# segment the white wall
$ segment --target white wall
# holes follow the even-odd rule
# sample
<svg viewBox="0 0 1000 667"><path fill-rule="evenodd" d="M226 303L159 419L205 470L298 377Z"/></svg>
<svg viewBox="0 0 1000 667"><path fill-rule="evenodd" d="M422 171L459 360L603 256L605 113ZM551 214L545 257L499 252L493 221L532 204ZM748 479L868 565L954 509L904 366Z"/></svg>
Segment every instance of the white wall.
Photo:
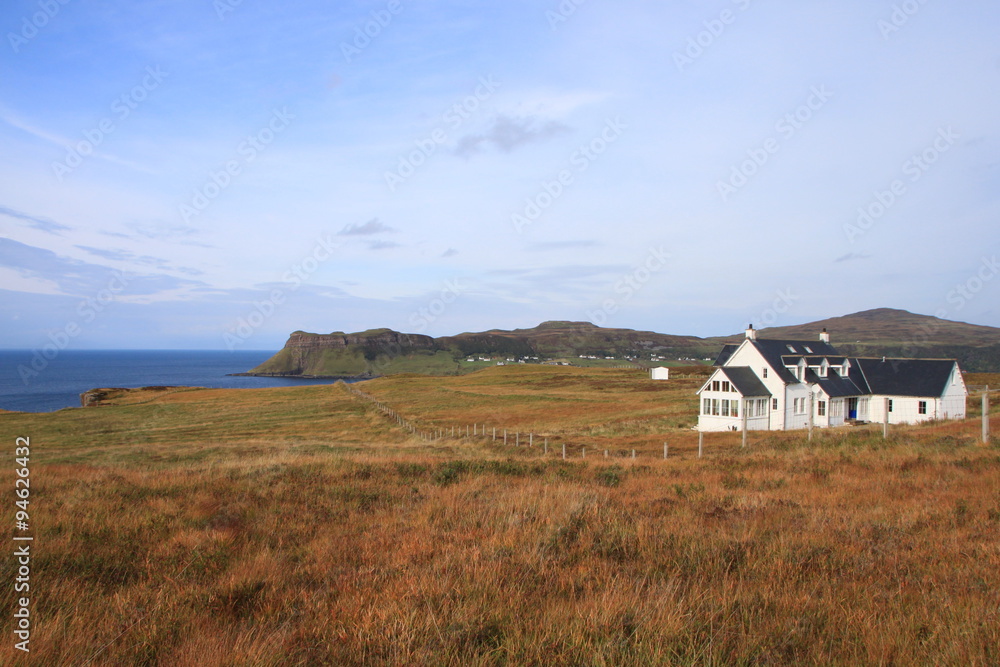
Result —
<svg viewBox="0 0 1000 667"><path fill-rule="evenodd" d="M966 418L966 412L968 391L961 373L956 364L946 389L942 396L938 401L937 410L937 417L943 419L962 419Z"/></svg>
<svg viewBox="0 0 1000 667"><path fill-rule="evenodd" d="M783 426L784 430L798 429L807 427L809 418L808 409L808 404L809 388L804 384L800 383L787 386L783 406L779 404L779 409L783 409L784 419ZM805 399L806 403L806 410L798 414L794 413L795 398Z"/></svg>

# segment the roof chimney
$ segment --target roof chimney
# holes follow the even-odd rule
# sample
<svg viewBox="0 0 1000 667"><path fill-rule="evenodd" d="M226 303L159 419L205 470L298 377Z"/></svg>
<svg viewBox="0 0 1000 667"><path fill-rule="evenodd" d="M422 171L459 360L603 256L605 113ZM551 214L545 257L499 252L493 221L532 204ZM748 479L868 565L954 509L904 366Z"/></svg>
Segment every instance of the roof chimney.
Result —
<svg viewBox="0 0 1000 667"><path fill-rule="evenodd" d="M756 332L753 327L752 324L748 324L748 327L745 332L746 339L751 340L756 340Z"/></svg>
<svg viewBox="0 0 1000 667"><path fill-rule="evenodd" d="M830 336L825 326L819 336L819 340L823 343L830 344Z"/></svg>

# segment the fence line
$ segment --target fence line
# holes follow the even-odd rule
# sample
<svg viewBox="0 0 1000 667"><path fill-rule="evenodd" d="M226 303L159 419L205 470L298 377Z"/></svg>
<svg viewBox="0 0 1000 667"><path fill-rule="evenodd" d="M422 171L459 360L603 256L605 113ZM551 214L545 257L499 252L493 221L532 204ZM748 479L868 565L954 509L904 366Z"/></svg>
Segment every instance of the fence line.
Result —
<svg viewBox="0 0 1000 667"><path fill-rule="evenodd" d="M354 396L369 403L392 421L418 438L428 441L437 441L445 439L487 442L520 448L534 449L534 431L527 432L523 444L519 428L511 429L477 423L444 427L436 426L430 430L420 428L388 404L344 382L345 389ZM982 428L979 440L984 443L990 442L990 393L997 393L987 386L981 387L969 386L971 401L973 392L982 393ZM893 431L901 426L914 427L918 425L892 422L887 418L888 398L882 408L883 419L876 422L869 422L858 425L873 434L880 431L883 438L888 438ZM587 443L572 445L561 438L556 438L561 448L561 458L586 458ZM812 428L811 419L809 425L800 430L811 442L816 434L845 434L844 428L852 429L857 427L846 426ZM603 449L603 458L629 459L636 460L639 456L637 450L620 448L616 450ZM789 433L793 431L748 430L741 429L739 446L747 447L748 436L752 438L757 434L764 437L774 433ZM670 442L663 442L662 457L655 454L641 454L644 459L654 459L684 458L675 446L672 456ZM893 413L896 418L922 416L914 407L893 406ZM696 457L704 457L706 432L699 430ZM541 433L542 444L539 448L543 456L548 456L550 435ZM723 430L719 435L729 434L730 439L735 433ZM931 420L935 423L940 423L944 420Z"/></svg>

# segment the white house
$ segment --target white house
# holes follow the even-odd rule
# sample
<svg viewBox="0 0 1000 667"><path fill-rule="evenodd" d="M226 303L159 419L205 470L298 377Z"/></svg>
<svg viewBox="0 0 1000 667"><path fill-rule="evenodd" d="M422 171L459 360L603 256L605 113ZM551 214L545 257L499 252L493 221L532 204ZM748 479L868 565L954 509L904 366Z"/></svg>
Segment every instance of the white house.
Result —
<svg viewBox="0 0 1000 667"><path fill-rule="evenodd" d="M650 375L651 379L656 380L669 380L669 367L655 367L650 370Z"/></svg>
<svg viewBox="0 0 1000 667"><path fill-rule="evenodd" d="M787 430L800 428L836 426L849 422L882 422L888 414L888 423L914 423L934 419L961 419L965 417L967 390L956 360L923 359L851 358L841 355L830 344L829 334L824 329L817 341L777 340L758 339L751 325L742 343L725 345L715 363L716 369L698 392L700 409L698 431L743 430Z"/></svg>

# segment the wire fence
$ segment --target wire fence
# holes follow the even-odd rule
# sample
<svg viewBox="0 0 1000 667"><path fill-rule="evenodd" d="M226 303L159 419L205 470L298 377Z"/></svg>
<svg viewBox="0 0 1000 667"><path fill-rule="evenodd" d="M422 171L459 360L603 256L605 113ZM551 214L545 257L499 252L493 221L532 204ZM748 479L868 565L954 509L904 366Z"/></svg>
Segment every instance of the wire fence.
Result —
<svg viewBox="0 0 1000 667"><path fill-rule="evenodd" d="M735 447L744 448L790 431L751 430L747 431L697 432L697 446L695 450L693 435L663 441L661 450L649 451L649 445L642 448L603 447L587 443L573 442L573 438L551 432L538 432L481 423L421 426L387 403L351 385L341 382L344 388L356 398L370 405L388 419L417 438L429 442L451 441L458 440L533 450L543 456L629 460L696 456L701 458L710 451L727 451ZM1000 424L1000 414L991 414L996 410L1000 391L984 386L970 386L964 413L944 416L939 405L936 414L929 402L924 406L920 400L877 399L868 405L867 419L856 419L844 425L832 427L818 426L812 420L804 427L791 432L810 441L815 437L830 438L855 438L859 435L889 437L900 430L923 426L949 425L950 438L958 434L967 437L975 436L981 443L991 443Z"/></svg>

